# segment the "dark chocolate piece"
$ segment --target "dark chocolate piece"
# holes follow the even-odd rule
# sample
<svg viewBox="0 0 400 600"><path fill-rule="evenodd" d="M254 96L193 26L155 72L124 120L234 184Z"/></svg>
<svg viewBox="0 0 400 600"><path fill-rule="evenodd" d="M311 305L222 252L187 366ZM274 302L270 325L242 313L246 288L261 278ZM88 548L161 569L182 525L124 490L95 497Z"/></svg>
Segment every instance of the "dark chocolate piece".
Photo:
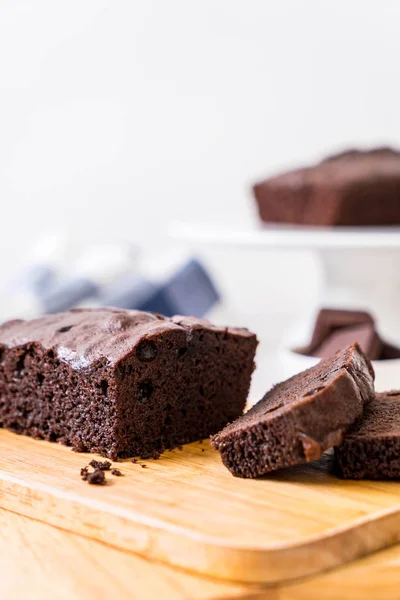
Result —
<svg viewBox="0 0 400 600"><path fill-rule="evenodd" d="M363 415L348 431L339 447L335 448L336 462L339 474L345 479L389 479L400 478L400 390L391 392L378 393L375 400L367 405Z"/></svg>
<svg viewBox="0 0 400 600"><path fill-rule="evenodd" d="M15 432L71 445L75 450L96 452L112 459L129 456L156 457L165 450L212 435L243 412L249 388L257 342L255 335L244 329L215 327L208 322L189 317L165 318L148 313L118 309L76 309L30 321L11 321L0 326L0 425Z"/></svg>
<svg viewBox="0 0 400 600"><path fill-rule="evenodd" d="M115 468L111 470L111 474L115 476L122 476L122 474L120 470Z"/></svg>
<svg viewBox="0 0 400 600"><path fill-rule="evenodd" d="M297 350L303 354L324 358L356 341L360 344L361 348L370 360L386 360L400 358L400 349L386 342L382 341L376 330L374 319L368 312L356 310L332 309L323 309L319 310L310 344L304 348Z"/></svg>
<svg viewBox="0 0 400 600"><path fill-rule="evenodd" d="M399 359L400 357L400 348L386 342L383 342L381 354L379 358L381 360L388 360Z"/></svg>
<svg viewBox="0 0 400 600"><path fill-rule="evenodd" d="M374 324L366 323L367 324L350 327L346 327L332 331L322 343L313 350L312 356L322 358L326 358L333 355L339 350L345 348L355 342L358 342L362 350L370 360L376 360L381 357L382 347L382 343L375 330Z"/></svg>
<svg viewBox="0 0 400 600"><path fill-rule="evenodd" d="M265 222L328 226L365 226L400 225L400 152L389 148L378 148L370 151L351 150L329 157L315 166L299 169L273 177L255 185L253 189L259 212L260 218Z"/></svg>
<svg viewBox="0 0 400 600"><path fill-rule="evenodd" d="M338 329L346 327L355 327L359 325L367 324L374 325L374 319L368 312L356 310L351 310L331 308L324 308L319 311L315 324L310 344L307 349L307 354L312 354L317 347L321 345L332 332Z"/></svg>
<svg viewBox="0 0 400 600"><path fill-rule="evenodd" d="M361 415L365 405L374 397L374 373L370 362L365 356L358 345L354 344L330 358L321 361L315 366L272 388L263 399L244 415L212 437L212 445L220 452L223 462L233 475L242 477L253 478L278 469L315 460L326 450L340 443L345 431Z"/></svg>

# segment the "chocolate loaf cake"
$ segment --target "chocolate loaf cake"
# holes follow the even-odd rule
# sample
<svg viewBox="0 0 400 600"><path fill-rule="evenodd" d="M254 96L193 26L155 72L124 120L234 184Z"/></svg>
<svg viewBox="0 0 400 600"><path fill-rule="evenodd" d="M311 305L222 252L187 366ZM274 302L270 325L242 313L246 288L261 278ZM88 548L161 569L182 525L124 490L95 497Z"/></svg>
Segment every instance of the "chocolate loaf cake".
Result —
<svg viewBox="0 0 400 600"><path fill-rule="evenodd" d="M216 432L243 412L249 388L257 342L256 337L247 330L215 327L208 322L188 317L167 318L149 313L115 309L76 309L30 321L11 321L0 326L0 425L15 432L71 445L75 450L97 452L112 459L129 456L151 457L185 443L204 438Z"/></svg>
<svg viewBox="0 0 400 600"><path fill-rule="evenodd" d="M355 420L361 416L365 404L374 397L374 373L370 363L356 343L330 358L323 360L317 365L272 388L255 406L212 438L212 444L220 453L224 464L235 476L253 478L278 469L315 460L326 450L340 443L344 433Z"/></svg>
<svg viewBox="0 0 400 600"><path fill-rule="evenodd" d="M340 446L335 449L336 462L339 473L343 478L352 479L377 479L400 478L400 390L376 394L376 399L367 405L363 415L347 432Z"/></svg>
<svg viewBox="0 0 400 600"><path fill-rule="evenodd" d="M315 166L299 169L273 177L255 185L253 189L260 217L265 222L328 226L359 226L400 225L400 153L390 148L378 148L370 151L351 150L329 157Z"/></svg>

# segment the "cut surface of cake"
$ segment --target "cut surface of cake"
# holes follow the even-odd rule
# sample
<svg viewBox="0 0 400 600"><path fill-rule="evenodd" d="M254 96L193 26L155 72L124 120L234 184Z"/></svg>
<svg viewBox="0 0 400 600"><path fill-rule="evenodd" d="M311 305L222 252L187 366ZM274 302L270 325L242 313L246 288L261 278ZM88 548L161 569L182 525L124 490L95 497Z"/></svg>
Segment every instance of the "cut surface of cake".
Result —
<svg viewBox="0 0 400 600"><path fill-rule="evenodd" d="M376 394L376 399L367 405L362 416L350 429L346 434L341 445L334 450L339 473L343 478L352 479L383 479L400 478L400 390Z"/></svg>
<svg viewBox="0 0 400 600"><path fill-rule="evenodd" d="M224 464L234 476L253 478L282 468L315 460L326 450L340 443L346 430L361 416L365 405L374 398L374 374L371 364L357 344L353 344L330 358L323 360L313 367L272 388L255 406L212 438L212 444L220 453Z"/></svg>
<svg viewBox="0 0 400 600"><path fill-rule="evenodd" d="M248 394L257 343L256 336L245 329L216 327L207 321L194 318L177 316L170 318L144 312L104 308L100 309L77 309L29 321L13 320L0 326L0 425L15 432L70 445L76 450L97 452L110 458L133 456L152 457L182 444L208 437L242 414Z"/></svg>

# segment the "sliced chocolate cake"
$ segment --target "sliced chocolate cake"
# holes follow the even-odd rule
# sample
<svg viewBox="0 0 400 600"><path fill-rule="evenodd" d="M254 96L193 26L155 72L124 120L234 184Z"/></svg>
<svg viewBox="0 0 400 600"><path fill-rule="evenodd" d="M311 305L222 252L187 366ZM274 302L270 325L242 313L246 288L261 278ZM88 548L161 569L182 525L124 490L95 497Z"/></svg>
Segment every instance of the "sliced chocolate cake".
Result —
<svg viewBox="0 0 400 600"><path fill-rule="evenodd" d="M346 434L340 446L335 449L336 461L340 475L347 479L377 479L400 478L400 390L376 394L376 399L369 403L366 407L363 415L350 429Z"/></svg>
<svg viewBox="0 0 400 600"><path fill-rule="evenodd" d="M224 465L236 476L253 478L278 469L315 460L326 450L340 443L346 430L361 416L365 405L374 398L374 373L370 363L356 343L343 350L338 352L333 357L323 360L315 366L272 388L265 397L244 415L226 427L212 438L212 445L220 452Z"/></svg>
<svg viewBox="0 0 400 600"><path fill-rule="evenodd" d="M329 157L317 165L284 173L256 184L253 189L260 217L265 222L328 226L359 226L400 225L400 152L389 148L378 148L370 151L351 150Z"/></svg>
<svg viewBox="0 0 400 600"><path fill-rule="evenodd" d="M242 414L249 388L257 343L256 336L244 329L214 327L209 322L187 317L165 318L156 314L116 309L76 309L30 321L11 321L0 326L0 425L15 432L71 445L75 450L97 452L111 458L139 455L143 457L156 456L165 450L211 435Z"/></svg>

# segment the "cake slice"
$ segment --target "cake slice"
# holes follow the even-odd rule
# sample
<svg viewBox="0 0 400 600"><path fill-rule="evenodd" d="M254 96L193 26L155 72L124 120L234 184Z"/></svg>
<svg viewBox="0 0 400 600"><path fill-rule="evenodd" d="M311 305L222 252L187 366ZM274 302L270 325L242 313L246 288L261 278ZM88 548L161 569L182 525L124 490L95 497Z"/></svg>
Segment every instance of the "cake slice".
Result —
<svg viewBox="0 0 400 600"><path fill-rule="evenodd" d="M75 450L97 452L110 458L133 456L150 457L185 443L208 437L242 414L249 388L257 343L256 336L245 329L215 327L208 322L189 317L164 317L146 312L106 309L77 309L28 321L11 321L0 326L0 425L15 432L71 445Z"/></svg>
<svg viewBox="0 0 400 600"><path fill-rule="evenodd" d="M376 394L376 399L366 406L363 416L349 429L340 446L335 449L336 462L340 475L347 479L383 479L400 478L400 390Z"/></svg>
<svg viewBox="0 0 400 600"><path fill-rule="evenodd" d="M400 224L400 152L389 148L379 148L369 151L351 150L329 157L318 164L277 175L254 185L253 190L261 220L265 222L325 226L383 226Z"/></svg>
<svg viewBox="0 0 400 600"><path fill-rule="evenodd" d="M318 459L324 451L340 443L346 430L361 416L365 404L374 398L374 374L371 364L361 350L358 344L353 344L330 358L323 360L315 366L274 387L252 408L245 414L212 437L212 444L220 453L224 464L235 476L253 478L281 468L312 461Z"/></svg>

